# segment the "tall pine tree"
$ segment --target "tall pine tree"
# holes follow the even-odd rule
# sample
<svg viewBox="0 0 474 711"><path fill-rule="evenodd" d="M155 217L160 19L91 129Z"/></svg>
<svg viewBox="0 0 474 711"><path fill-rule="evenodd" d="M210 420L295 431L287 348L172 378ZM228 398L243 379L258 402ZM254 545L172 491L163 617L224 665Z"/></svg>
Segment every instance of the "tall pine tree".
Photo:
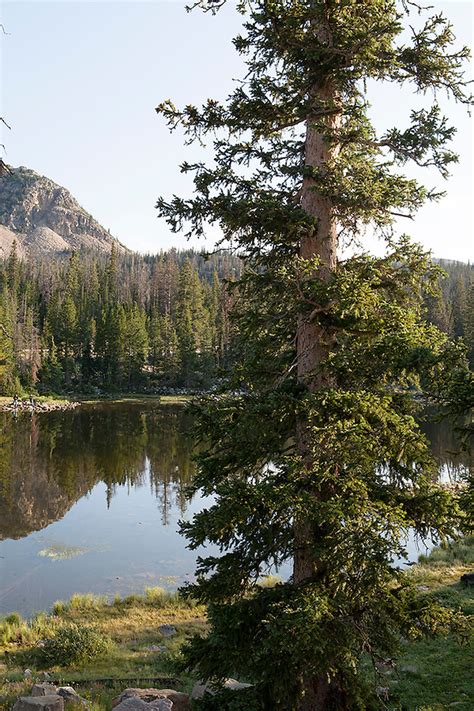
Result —
<svg viewBox="0 0 474 711"><path fill-rule="evenodd" d="M436 104L412 111L406 128L394 127L379 135L369 118L368 80L392 82L396 96L404 84L421 94L443 91L468 104L462 67L469 50L455 48L452 26L441 14L431 16L414 3L389 0L256 0L238 5L245 18L244 31L233 42L248 64L248 74L223 105L210 99L201 109L189 105L181 112L169 101L157 107L172 129L180 124L190 141L209 133L214 139L214 164L183 165L184 172L194 172L195 196L191 199L158 200L158 209L173 229L201 235L209 223L217 224L248 262L237 300L238 357L232 394L201 405L201 439L209 444L200 459L194 486L215 497L215 503L182 526L193 548L209 542L220 547L221 555L202 558L191 594L208 604L212 631L206 639L195 639L187 651L187 663L204 677L217 679L240 672L256 683L261 707L310 711L367 708L360 663L364 651L375 661L395 653L399 636L429 631L444 618L441 611L420 601L392 560L404 554L403 538L412 529L422 536L445 537L459 530L464 519L454 495L436 482L427 444L415 420L414 389L448 407L450 394L468 391L463 348L421 320L421 292L435 280L428 256L406 238L396 239L392 225L398 215L412 216L427 201L441 197L399 170L409 162L438 169L444 177L456 157L447 146L454 132ZM341 260L341 246L360 243L367 225L387 241L387 255L374 259L364 251ZM291 578L272 589L258 587L259 575L282 564L292 564ZM225 0L197 0L203 10L217 11Z"/></svg>

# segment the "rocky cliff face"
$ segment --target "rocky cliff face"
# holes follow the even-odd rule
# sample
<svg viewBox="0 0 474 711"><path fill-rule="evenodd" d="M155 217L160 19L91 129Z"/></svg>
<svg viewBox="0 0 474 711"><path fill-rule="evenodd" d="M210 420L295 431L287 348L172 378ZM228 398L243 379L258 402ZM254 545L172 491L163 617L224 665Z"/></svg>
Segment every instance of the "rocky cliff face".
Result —
<svg viewBox="0 0 474 711"><path fill-rule="evenodd" d="M83 248L93 249L103 252L109 252L113 244L121 251L126 251L124 247L88 213L83 209L67 189L25 167L20 167L0 175L0 257L9 254L13 241L16 241L20 256L35 255L52 255Z"/></svg>

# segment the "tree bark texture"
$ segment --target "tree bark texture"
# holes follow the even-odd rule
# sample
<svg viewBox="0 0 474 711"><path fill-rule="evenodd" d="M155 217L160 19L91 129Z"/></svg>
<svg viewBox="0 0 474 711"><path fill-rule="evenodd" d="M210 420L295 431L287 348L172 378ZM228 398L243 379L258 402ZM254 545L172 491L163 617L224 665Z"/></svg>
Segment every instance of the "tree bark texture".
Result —
<svg viewBox="0 0 474 711"><path fill-rule="evenodd" d="M300 243L300 255L304 260L319 259L319 264L310 276L329 282L337 264L337 226L331 199L318 191L314 178L305 175L302 187L301 205L307 214L316 220L315 229L304 236ZM311 393L331 384L319 366L327 357L331 348L332 334L316 320L303 313L298 322L297 342L298 382ZM314 542L325 535L324 529L309 517L295 520L295 549L293 575L294 585L301 585L308 581L324 578L324 567L314 554ZM324 130L314 124L321 120L309 115L306 124L305 165L316 169L324 175L332 158L337 155L338 146L327 138L340 126L340 114L333 113L326 116ZM304 680L304 696L299 705L299 711L327 711L332 708L344 708L342 697L338 700L337 682L330 683L325 675L308 675ZM298 450L305 469L311 471L313 463L311 437L307 421L300 419L297 424L297 435ZM320 106L322 102L331 108L337 106L337 93L332 83L328 82L314 91L315 103ZM311 491L315 498L323 499L331 494L318 488Z"/></svg>

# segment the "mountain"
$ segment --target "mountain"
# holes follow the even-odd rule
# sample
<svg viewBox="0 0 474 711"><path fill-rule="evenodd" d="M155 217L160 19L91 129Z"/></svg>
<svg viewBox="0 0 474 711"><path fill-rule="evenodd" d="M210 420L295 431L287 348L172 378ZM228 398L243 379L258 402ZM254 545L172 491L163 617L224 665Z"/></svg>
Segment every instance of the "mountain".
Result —
<svg viewBox="0 0 474 711"><path fill-rule="evenodd" d="M0 257L6 257L10 252L12 244L16 241L19 256L54 255L83 248L108 252L114 244L119 251L124 252L129 251L92 217L76 200L67 189L25 167L19 167L0 174Z"/></svg>

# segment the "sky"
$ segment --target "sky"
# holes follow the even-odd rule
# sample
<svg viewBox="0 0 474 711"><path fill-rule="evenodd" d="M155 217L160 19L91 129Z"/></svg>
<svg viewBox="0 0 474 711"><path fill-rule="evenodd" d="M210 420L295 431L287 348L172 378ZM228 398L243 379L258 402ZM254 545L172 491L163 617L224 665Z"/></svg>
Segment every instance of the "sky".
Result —
<svg viewBox="0 0 474 711"><path fill-rule="evenodd" d="M0 0L0 20L8 34L0 34L0 112L12 129L2 128L0 142L5 144L4 160L14 166L24 165L68 188L86 210L131 249L153 253L170 247L185 248L191 244L181 235L172 234L164 221L158 219L155 204L158 196L189 195L192 189L190 177L180 174L179 163L211 155L210 149L187 148L179 131L170 134L154 108L168 97L178 106L205 101L209 97L224 99L234 87L233 80L242 76L244 68L230 41L239 30L241 19L230 1L216 17L196 11L187 14L182 0L86 1ZM453 146L460 155L460 163L452 169L452 177L445 185L435 172L423 171L424 183L447 189L447 197L440 203L422 208L414 222L402 221L400 227L439 257L472 261L474 256L473 229L473 124L464 107L442 99L441 107L458 130ZM406 126L410 108L421 108L424 100L410 92L369 85L376 127ZM474 0L430 0L436 11L443 10L452 20L459 43L472 45ZM206 243L192 240L191 247L210 246L215 232Z"/></svg>

